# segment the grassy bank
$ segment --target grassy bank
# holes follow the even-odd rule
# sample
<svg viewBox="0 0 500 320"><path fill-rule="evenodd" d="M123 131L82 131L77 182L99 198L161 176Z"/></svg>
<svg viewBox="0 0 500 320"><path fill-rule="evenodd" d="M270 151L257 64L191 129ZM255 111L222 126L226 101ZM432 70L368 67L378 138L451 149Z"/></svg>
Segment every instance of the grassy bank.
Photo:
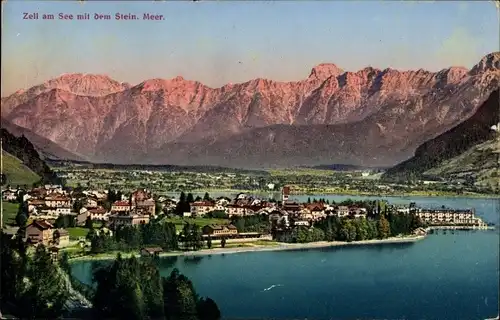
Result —
<svg viewBox="0 0 500 320"><path fill-rule="evenodd" d="M2 211L3 217L3 222L4 226L7 225L14 225L15 223L15 218L17 214L19 206L19 204L18 203L14 203L8 202L3 201L2 206L3 204L3 213Z"/></svg>
<svg viewBox="0 0 500 320"><path fill-rule="evenodd" d="M3 154L3 171L2 173L6 175L7 179L7 184L14 186L23 186L25 185L30 186L34 183L40 180L40 177L25 165L23 163L21 160L8 153L4 151Z"/></svg>

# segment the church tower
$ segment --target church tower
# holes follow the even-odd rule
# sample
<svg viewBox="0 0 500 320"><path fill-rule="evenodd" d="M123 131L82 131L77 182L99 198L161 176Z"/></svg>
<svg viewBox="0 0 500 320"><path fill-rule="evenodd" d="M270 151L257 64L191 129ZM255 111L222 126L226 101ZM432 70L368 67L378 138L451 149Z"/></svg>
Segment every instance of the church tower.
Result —
<svg viewBox="0 0 500 320"><path fill-rule="evenodd" d="M290 191L290 187L286 186L285 185L282 189L282 206L284 206L286 202L287 200L288 202Z"/></svg>

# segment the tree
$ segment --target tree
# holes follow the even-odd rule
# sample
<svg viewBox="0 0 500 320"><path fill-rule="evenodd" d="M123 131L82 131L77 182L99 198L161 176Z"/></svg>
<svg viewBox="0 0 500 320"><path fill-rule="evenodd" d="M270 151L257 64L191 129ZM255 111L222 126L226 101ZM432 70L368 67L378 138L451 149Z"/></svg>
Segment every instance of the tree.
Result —
<svg viewBox="0 0 500 320"><path fill-rule="evenodd" d="M168 315L168 319L174 319L193 320L197 319L198 310L197 309L199 299L190 280L179 272L176 268L173 269L169 277L163 280L163 293L165 313Z"/></svg>
<svg viewBox="0 0 500 320"><path fill-rule="evenodd" d="M216 303L212 299L208 298L204 299L203 298L199 300L197 307L197 313L200 320L219 320L221 317L221 313Z"/></svg>
<svg viewBox="0 0 500 320"><path fill-rule="evenodd" d="M63 252L60 258L59 264L62 270L66 272L67 274L71 275L71 267L69 263L69 256L67 252Z"/></svg>
<svg viewBox="0 0 500 320"><path fill-rule="evenodd" d="M367 232L368 230L367 238L370 239L375 239L379 237L378 233L378 229L377 222L375 221L368 221L368 227Z"/></svg>
<svg viewBox="0 0 500 320"><path fill-rule="evenodd" d="M192 193L188 193L186 200L187 203L190 204L194 202L194 197Z"/></svg>
<svg viewBox="0 0 500 320"><path fill-rule="evenodd" d="M85 228L89 229L93 229L93 224L90 216L91 215L87 216L85 223Z"/></svg>
<svg viewBox="0 0 500 320"><path fill-rule="evenodd" d="M304 243L308 242L308 235L309 231L308 228L301 226L299 226L296 230L296 240L294 240L298 243Z"/></svg>
<svg viewBox="0 0 500 320"><path fill-rule="evenodd" d="M341 223L341 227L339 231L339 236L341 240L349 242L356 240L356 227L351 219L343 219Z"/></svg>
<svg viewBox="0 0 500 320"><path fill-rule="evenodd" d="M27 274L30 281L24 299L24 306L23 311L25 312L24 317L35 318L56 318L61 315L68 292L61 274L58 268L54 266L49 253L43 245L39 245L36 249L31 263L29 265Z"/></svg>
<svg viewBox="0 0 500 320"><path fill-rule="evenodd" d="M184 192L182 192L180 193L179 202L186 202L186 196Z"/></svg>
<svg viewBox="0 0 500 320"><path fill-rule="evenodd" d="M212 242L211 237L208 237L207 242L207 248L210 249L211 249L212 245Z"/></svg>
<svg viewBox="0 0 500 320"><path fill-rule="evenodd" d="M207 191L204 195L203 200L206 201L211 201L211 200L210 196L208 192Z"/></svg>
<svg viewBox="0 0 500 320"><path fill-rule="evenodd" d="M10 236L0 231L1 243L0 249L1 251L0 259L1 273L1 286L0 295L2 303L5 301L13 303L18 302L25 291L26 283L22 280L26 276L27 260L25 252L26 249L23 241L17 242Z"/></svg>
<svg viewBox="0 0 500 320"><path fill-rule="evenodd" d="M22 228L26 227L26 224L28 220L27 216L23 213L22 212L18 214L17 214L15 219L18 227Z"/></svg>
<svg viewBox="0 0 500 320"><path fill-rule="evenodd" d="M326 224L325 226L324 224L325 232L325 240L328 241L333 241L335 238L334 230L333 229L333 225L331 221L331 219L327 219Z"/></svg>
<svg viewBox="0 0 500 320"><path fill-rule="evenodd" d="M224 248L225 248L226 243L226 239L224 236L221 240L221 247Z"/></svg>
<svg viewBox="0 0 500 320"><path fill-rule="evenodd" d="M113 203L115 200L116 202L116 194L114 190L109 189L107 194L107 198L108 202Z"/></svg>
<svg viewBox="0 0 500 320"><path fill-rule="evenodd" d="M17 195L16 200L20 205L24 204L24 197L26 193L23 191L19 191Z"/></svg>
<svg viewBox="0 0 500 320"><path fill-rule="evenodd" d="M28 208L26 203L21 203L18 208L17 214L15 219L17 227L18 226L23 229L27 226L26 225L28 218Z"/></svg>
<svg viewBox="0 0 500 320"><path fill-rule="evenodd" d="M310 231L309 229L308 237L307 239L308 241L309 242L316 242L325 240L325 234L322 229L313 227Z"/></svg>
<svg viewBox="0 0 500 320"><path fill-rule="evenodd" d="M184 212L190 212L190 205L186 196L184 192L181 192L180 196L179 201L176 206L176 214L180 216L183 216ZM192 199L192 195L191 193L191 197Z"/></svg>
<svg viewBox="0 0 500 320"><path fill-rule="evenodd" d="M143 265L135 257L125 260L118 255L114 263L110 266L98 269L94 273L94 281L97 282L97 286L93 301L95 311L97 315L97 318L142 319L146 318L147 313L146 300L146 296L144 293L144 287L152 284L140 277L143 270Z"/></svg>
<svg viewBox="0 0 500 320"><path fill-rule="evenodd" d="M79 199L74 202L73 207L74 212L75 212L79 213L80 211L83 207L83 205L84 205L82 200Z"/></svg>
<svg viewBox="0 0 500 320"><path fill-rule="evenodd" d="M354 224L356 229L356 241L360 241L368 239L368 231L369 227L368 226L368 222L363 218L359 219L356 219Z"/></svg>
<svg viewBox="0 0 500 320"><path fill-rule="evenodd" d="M389 222L385 217L384 215L381 215L378 221L378 234L379 238L384 239L390 236L390 226Z"/></svg>

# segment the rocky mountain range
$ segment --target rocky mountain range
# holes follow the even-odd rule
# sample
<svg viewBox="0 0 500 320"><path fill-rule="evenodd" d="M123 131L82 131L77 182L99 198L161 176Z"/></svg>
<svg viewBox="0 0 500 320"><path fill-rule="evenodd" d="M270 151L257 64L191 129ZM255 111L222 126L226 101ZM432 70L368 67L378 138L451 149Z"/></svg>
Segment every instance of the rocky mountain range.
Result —
<svg viewBox="0 0 500 320"><path fill-rule="evenodd" d="M279 82L261 79L214 88L179 77L172 79L151 79L134 86L116 81L104 75L66 74L25 91L19 91L2 99L2 119L56 143L65 149L93 161L126 163L197 165L214 165L249 168L342 163L366 166L390 166L411 157L418 145L444 132L472 115L494 89L499 88L500 70L500 52L495 52L486 56L470 70L460 67L452 67L436 72L422 70L410 71L384 70L368 67L356 72L345 72L333 64L321 64L314 67L306 79L294 82Z"/></svg>

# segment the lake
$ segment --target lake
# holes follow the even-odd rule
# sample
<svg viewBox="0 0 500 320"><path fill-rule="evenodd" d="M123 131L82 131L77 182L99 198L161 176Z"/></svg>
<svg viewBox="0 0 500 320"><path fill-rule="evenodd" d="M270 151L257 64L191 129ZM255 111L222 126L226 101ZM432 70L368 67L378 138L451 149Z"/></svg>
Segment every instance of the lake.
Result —
<svg viewBox="0 0 500 320"><path fill-rule="evenodd" d="M191 279L200 295L209 296L217 302L225 318L274 318L343 319L366 318L395 319L483 319L497 315L499 308L499 230L440 231L430 235L424 240L411 244L390 244L371 246L341 247L292 251L257 252L197 257L185 257L163 258L159 262L162 275L167 276L172 268L176 267ZM404 203L413 201L422 206L443 205L454 208L471 207L487 222L498 223L498 200L412 197L398 199ZM89 284L92 264L99 262L78 262L73 265L73 275ZM320 196L337 201L335 196ZM389 201L397 203L392 196Z"/></svg>

